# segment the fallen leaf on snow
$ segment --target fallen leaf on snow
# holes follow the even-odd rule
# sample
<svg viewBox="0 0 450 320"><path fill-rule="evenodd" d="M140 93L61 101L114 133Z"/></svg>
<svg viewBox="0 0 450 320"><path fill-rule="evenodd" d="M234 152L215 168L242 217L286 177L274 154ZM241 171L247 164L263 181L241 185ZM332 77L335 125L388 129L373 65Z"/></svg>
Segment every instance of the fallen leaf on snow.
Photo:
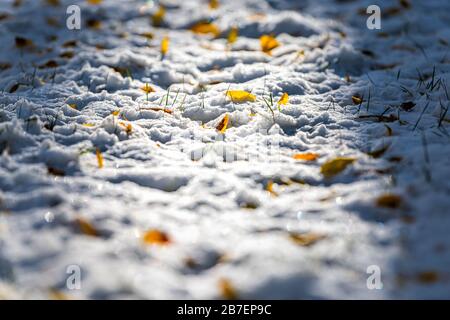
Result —
<svg viewBox="0 0 450 320"><path fill-rule="evenodd" d="M191 31L197 34L211 34L215 36L216 37L220 35L220 31L218 27L215 24L207 22L200 22L191 27Z"/></svg>
<svg viewBox="0 0 450 320"><path fill-rule="evenodd" d="M76 225L83 234L88 236L97 237L99 236L99 234L95 227L87 220L85 218L79 217L75 219L75 223Z"/></svg>
<svg viewBox="0 0 450 320"><path fill-rule="evenodd" d="M224 299L230 300L234 300L238 299L238 295L236 290L231 281L225 278L223 278L219 280L219 288L221 295Z"/></svg>
<svg viewBox="0 0 450 320"><path fill-rule="evenodd" d="M154 27L159 27L162 25L165 15L166 11L164 7L165 6L160 5L158 10L152 17L152 23Z"/></svg>
<svg viewBox="0 0 450 320"><path fill-rule="evenodd" d="M271 51L276 48L280 45L276 38L270 35L264 35L260 37L260 41L261 49L264 53L271 54Z"/></svg>
<svg viewBox="0 0 450 320"><path fill-rule="evenodd" d="M324 177L329 178L330 178L338 174L347 168L347 166L348 166L353 163L356 159L352 158L339 157L328 161L321 166L321 172Z"/></svg>
<svg viewBox="0 0 450 320"><path fill-rule="evenodd" d="M321 240L325 239L327 237L323 234L311 232L307 232L309 233L290 233L289 237L292 241L298 245L307 247L312 245L316 243Z"/></svg>
<svg viewBox="0 0 450 320"><path fill-rule="evenodd" d="M166 36L162 39L161 44L161 53L164 57L166 55L169 49L169 43L170 41L168 37Z"/></svg>
<svg viewBox="0 0 450 320"><path fill-rule="evenodd" d="M96 156L98 164L98 168L101 169L103 168L104 164L104 160L102 154L98 148L96 150Z"/></svg>
<svg viewBox="0 0 450 320"><path fill-rule="evenodd" d="M352 102L356 105L358 105L362 103L363 101L361 97L357 96L352 96Z"/></svg>
<svg viewBox="0 0 450 320"><path fill-rule="evenodd" d="M279 107L281 105L286 105L289 101L289 95L287 93L283 93L283 94L278 102Z"/></svg>
<svg viewBox="0 0 450 320"><path fill-rule="evenodd" d="M229 116L230 115L226 114L225 115L218 125L217 125L216 129L222 134L224 134L228 127L229 121Z"/></svg>
<svg viewBox="0 0 450 320"><path fill-rule="evenodd" d="M393 209L395 209L400 208L403 202L402 198L398 195L392 194L386 194L382 195L376 199L376 206L379 207Z"/></svg>
<svg viewBox="0 0 450 320"><path fill-rule="evenodd" d="M319 156L319 155L315 153L296 153L298 154L294 154L293 157L296 160L313 161L315 161Z"/></svg>
<svg viewBox="0 0 450 320"><path fill-rule="evenodd" d="M228 44L232 44L236 42L238 37L238 34L239 32L237 27L232 27L227 37L227 40Z"/></svg>
<svg viewBox="0 0 450 320"><path fill-rule="evenodd" d="M256 101L256 96L246 91L240 90L230 90L226 92L227 96L229 96L234 103L254 102Z"/></svg>
<svg viewBox="0 0 450 320"><path fill-rule="evenodd" d="M166 233L156 229L151 229L147 231L146 231L142 239L145 244L154 245L166 245L170 243L171 241L169 237Z"/></svg>

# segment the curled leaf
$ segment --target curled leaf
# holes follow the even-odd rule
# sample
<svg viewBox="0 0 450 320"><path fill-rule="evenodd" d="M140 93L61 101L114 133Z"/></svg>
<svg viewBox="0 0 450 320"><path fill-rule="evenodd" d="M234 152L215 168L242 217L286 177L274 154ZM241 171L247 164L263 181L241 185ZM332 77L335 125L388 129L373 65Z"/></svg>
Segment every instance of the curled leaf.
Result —
<svg viewBox="0 0 450 320"><path fill-rule="evenodd" d="M224 134L228 127L229 121L229 114L225 114L225 115L218 125L217 125L216 129L222 134Z"/></svg>
<svg viewBox="0 0 450 320"><path fill-rule="evenodd" d="M356 105L360 105L363 101L361 97L354 95L356 96L352 96L352 102Z"/></svg>
<svg viewBox="0 0 450 320"><path fill-rule="evenodd" d="M347 168L347 166L348 166L353 163L356 159L352 158L339 157L328 161L321 166L321 171L322 175L326 178L330 178L338 174Z"/></svg>

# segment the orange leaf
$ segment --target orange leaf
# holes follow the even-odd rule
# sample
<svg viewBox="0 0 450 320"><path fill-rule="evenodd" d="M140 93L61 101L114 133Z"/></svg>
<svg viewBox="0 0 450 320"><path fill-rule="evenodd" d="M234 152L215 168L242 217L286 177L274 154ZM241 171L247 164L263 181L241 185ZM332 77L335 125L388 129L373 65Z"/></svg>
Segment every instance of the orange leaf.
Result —
<svg viewBox="0 0 450 320"><path fill-rule="evenodd" d="M163 232L156 229L150 229L143 235L143 239L144 243L151 245L166 245L170 243L171 241L167 234Z"/></svg>
<svg viewBox="0 0 450 320"><path fill-rule="evenodd" d="M75 219L75 223L80 230L83 234L88 236L97 237L99 236L99 234L95 227L88 221L85 219L81 217L79 217Z"/></svg>
<svg viewBox="0 0 450 320"><path fill-rule="evenodd" d="M261 49L262 51L268 54L270 54L272 50L276 48L280 45L278 41L273 36L269 35L264 35L260 37L260 41Z"/></svg>
<svg viewBox="0 0 450 320"><path fill-rule="evenodd" d="M234 300L238 299L238 295L236 290L230 281L231 280L225 279L227 278L223 278L219 280L219 287L221 294L224 299L233 300Z"/></svg>
<svg viewBox="0 0 450 320"><path fill-rule="evenodd" d="M206 22L201 22L197 24L193 26L192 26L190 30L195 33L200 34L211 34L215 36L216 37L220 35L220 31L218 27L215 24Z"/></svg>
<svg viewBox="0 0 450 320"><path fill-rule="evenodd" d="M319 156L319 155L315 153L296 153L298 154L294 154L293 157L296 160L313 161L315 161Z"/></svg>

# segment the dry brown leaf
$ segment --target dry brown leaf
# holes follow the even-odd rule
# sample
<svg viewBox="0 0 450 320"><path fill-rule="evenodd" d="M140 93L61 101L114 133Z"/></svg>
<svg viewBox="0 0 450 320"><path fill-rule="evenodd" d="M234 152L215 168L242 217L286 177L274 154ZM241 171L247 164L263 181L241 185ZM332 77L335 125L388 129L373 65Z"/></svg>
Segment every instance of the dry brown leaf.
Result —
<svg viewBox="0 0 450 320"><path fill-rule="evenodd" d="M356 95L352 96L352 101L355 105L359 105L363 102L362 98Z"/></svg>
<svg viewBox="0 0 450 320"><path fill-rule="evenodd" d="M392 194L386 194L382 195L376 199L376 206L379 207L392 209L396 209L401 207L403 202L403 198L398 195Z"/></svg>
<svg viewBox="0 0 450 320"><path fill-rule="evenodd" d="M99 232L96 229L89 221L84 218L80 217L79 217L75 219L75 223L76 225L83 234L88 236L97 237L99 236Z"/></svg>
<svg viewBox="0 0 450 320"><path fill-rule="evenodd" d="M321 240L325 239L327 237L323 234L310 232L306 233L290 233L289 238L293 241L298 245L307 247L312 245L316 243Z"/></svg>

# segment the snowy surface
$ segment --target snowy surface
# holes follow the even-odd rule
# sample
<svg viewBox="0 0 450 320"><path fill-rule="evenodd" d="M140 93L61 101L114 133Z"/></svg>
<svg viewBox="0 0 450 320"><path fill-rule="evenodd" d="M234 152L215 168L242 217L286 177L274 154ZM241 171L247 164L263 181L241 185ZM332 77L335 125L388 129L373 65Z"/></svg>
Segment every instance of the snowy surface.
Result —
<svg viewBox="0 0 450 320"><path fill-rule="evenodd" d="M152 27L150 18L159 8L150 1L105 0L98 6L83 1L59 0L60 6L49 5L50 1L25 0L13 8L13 1L0 2L0 251L0 298L47 298L67 296L73 298L205 299L225 297L219 283L226 279L239 298L372 298L450 298L450 156L449 135L450 53L450 1L290 1L252 0L220 1L220 7L211 11L207 1L164 1L166 15L160 28ZM354 163L330 179L320 174L323 163L338 156L356 158ZM82 7L83 28L78 32L65 28L67 6L76 2ZM382 7L382 30L367 30L365 9L372 3ZM214 21L222 33L216 37L194 34L188 28L204 19ZM82 290L69 290L66 286L68 265L81 266ZM149 245L142 240L147 229L164 231L171 240L168 245ZM380 266L383 285L382 290L367 289L367 267ZM256 102L234 103L226 95L227 90L246 90L257 96ZM272 114L261 98L272 93L276 102L286 91L290 101ZM269 55L261 51L259 36L272 33L281 44ZM297 243L291 236L306 233L326 236L308 247ZM393 208L381 207L376 201L384 194L399 196ZM77 222L81 218L95 228L96 237L81 232ZM293 154L313 152L321 156L315 161L294 160ZM226 37L234 25L239 28L239 39L229 47ZM224 135L215 129L226 113L231 121ZM159 44L166 35L170 39L169 52L162 59ZM31 39L34 43L18 49L15 38ZM101 21L101 29L86 27L89 18ZM148 96L140 89L147 83L156 90ZM104 168L99 168L96 153L97 148L104 158ZM352 102L352 96L364 97L361 106ZM385 149L377 158L368 154ZM171 113L149 109L170 108ZM272 181L274 193L266 190ZM154 39L142 35L151 32Z"/></svg>

